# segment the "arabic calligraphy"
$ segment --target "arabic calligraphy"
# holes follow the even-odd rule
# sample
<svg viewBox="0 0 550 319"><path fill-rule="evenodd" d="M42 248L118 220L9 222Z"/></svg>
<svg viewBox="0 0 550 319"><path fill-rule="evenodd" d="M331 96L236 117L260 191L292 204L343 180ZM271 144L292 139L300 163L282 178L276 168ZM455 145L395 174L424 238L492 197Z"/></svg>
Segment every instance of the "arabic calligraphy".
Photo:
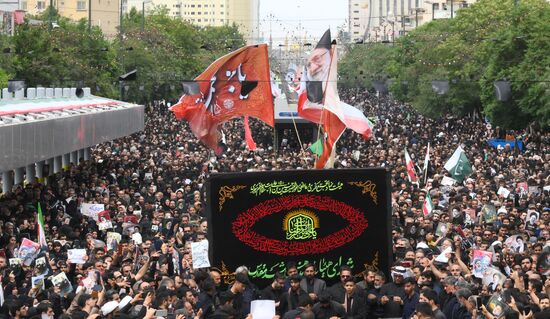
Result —
<svg viewBox="0 0 550 319"><path fill-rule="evenodd" d="M312 212L305 210L300 210L294 211L286 215L283 222L283 228L286 232L286 240L296 240L317 239L317 233L315 229L319 227L319 221L317 216Z"/></svg>
<svg viewBox="0 0 550 319"><path fill-rule="evenodd" d="M237 185L233 186L222 186L219 191L219 211L221 211L223 207L223 205L227 199L234 199L233 193L239 190L246 188L246 186L242 185Z"/></svg>
<svg viewBox="0 0 550 319"><path fill-rule="evenodd" d="M348 182L348 184L356 186L362 188L362 194L370 194L370 195L372 199L375 204L378 204L377 199L377 191L374 189L376 188L376 184L369 180L362 182Z"/></svg>
<svg viewBox="0 0 550 319"><path fill-rule="evenodd" d="M331 260L324 257L316 260L301 260L296 265L299 273L303 273L303 271L307 265L312 263L316 265L318 270L318 274L320 278L329 279L334 278L339 275L339 270L342 265L346 265L353 269L355 263L352 257L346 258L341 256L335 260ZM258 264L250 268L249 276L252 278L265 279L273 279L277 272L284 274L286 273L286 265L284 261L280 261L271 264L263 263Z"/></svg>
<svg viewBox="0 0 550 319"><path fill-rule="evenodd" d="M300 193L302 192L315 193L340 190L344 187L342 182L335 182L328 180L323 180L312 183L298 182L293 182L275 181L268 183L257 183L252 186L250 192L252 194L258 196L264 193L275 195L281 195L289 193Z"/></svg>
<svg viewBox="0 0 550 319"><path fill-rule="evenodd" d="M283 256L296 256L310 254L321 254L345 245L361 236L368 227L368 221L363 212L341 201L325 196L304 194L283 196L264 201L238 215L232 223L232 232L238 240L255 250ZM276 213L302 207L307 207L317 211L323 211L333 213L349 222L348 226L327 236L306 241L298 241L280 240L269 238L253 230L254 223L265 217Z"/></svg>

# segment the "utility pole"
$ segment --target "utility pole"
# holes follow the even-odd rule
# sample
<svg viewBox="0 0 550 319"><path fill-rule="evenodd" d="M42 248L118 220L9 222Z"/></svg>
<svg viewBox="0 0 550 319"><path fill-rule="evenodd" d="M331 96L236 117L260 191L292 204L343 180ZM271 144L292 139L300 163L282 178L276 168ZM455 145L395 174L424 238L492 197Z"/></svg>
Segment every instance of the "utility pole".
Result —
<svg viewBox="0 0 550 319"><path fill-rule="evenodd" d="M451 6L451 19L453 19L454 15L454 4L453 6L454 1L452 0L450 0Z"/></svg>
<svg viewBox="0 0 550 319"><path fill-rule="evenodd" d="M419 0L416 0L415 5L415 15L416 13L415 20L415 28L419 27L418 26L418 20L419 4Z"/></svg>
<svg viewBox="0 0 550 319"><path fill-rule="evenodd" d="M145 1L142 1L142 22L141 29L142 33L144 32L145 20Z"/></svg>
<svg viewBox="0 0 550 319"><path fill-rule="evenodd" d="M92 17L92 0L89 0L88 3L88 30L91 31Z"/></svg>
<svg viewBox="0 0 550 319"><path fill-rule="evenodd" d="M50 0L49 15L49 29L51 32L53 25L53 0Z"/></svg>
<svg viewBox="0 0 550 319"><path fill-rule="evenodd" d="M402 36L405 35L405 0L401 0L401 34Z"/></svg>
<svg viewBox="0 0 550 319"><path fill-rule="evenodd" d="M119 31L120 53L120 62L122 74L126 73L125 72L124 61L124 48L123 39L124 41L123 34L123 1L125 0L120 0L120 12ZM124 85L123 81L119 81L120 87L120 99L123 100L124 94Z"/></svg>
<svg viewBox="0 0 550 319"><path fill-rule="evenodd" d="M272 51L272 44L273 46L272 37L272 20L274 16L271 12L268 17L269 17L269 48L270 54Z"/></svg>

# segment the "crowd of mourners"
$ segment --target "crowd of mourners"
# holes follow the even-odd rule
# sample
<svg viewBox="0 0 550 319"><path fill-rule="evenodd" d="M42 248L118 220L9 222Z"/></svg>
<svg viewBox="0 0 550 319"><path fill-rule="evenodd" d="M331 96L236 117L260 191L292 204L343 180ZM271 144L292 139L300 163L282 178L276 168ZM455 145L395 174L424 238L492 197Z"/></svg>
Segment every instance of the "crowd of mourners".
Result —
<svg viewBox="0 0 550 319"><path fill-rule="evenodd" d="M358 107L375 120L373 135L368 141L348 130L338 142L335 168L385 167L391 173L392 233L394 259L389 273L372 268L358 269L340 268L339 282L331 283L317 277L316 265L308 265L300 270L292 262L264 288L249 277L246 265L238 268L229 283L218 268L194 269L190 243L207 239L209 222L206 218L204 184L211 173L303 169L312 169L316 157L306 149L313 142L298 138L293 130L284 130L274 146L272 129L257 121L251 121L253 135L258 147L254 152L246 149L241 119L223 124L226 145L223 155L216 157L195 139L186 123L176 120L162 101L147 106L145 128L142 132L94 147L91 158L33 185L18 186L0 198L0 318L104 318L251 319L251 302L256 299L275 300L277 316L284 319L387 318L550 318L550 196L550 133L533 125L521 131L505 131L476 116L429 119L387 96L378 96L361 89L341 91L341 99ZM443 167L458 145L462 145L474 171L463 182L450 185L443 178L450 175ZM39 202L44 218L46 248L34 253L25 238L39 243L37 232L37 207ZM404 154L405 147L415 163L420 182L412 183L408 180ZM101 211L98 219L83 213L81 204L103 204L107 213ZM509 139L509 145L497 148L487 143L492 138ZM433 211L425 216L422 207L428 193L433 203ZM423 163L428 142L431 149L429 166L424 179ZM472 262L481 252L489 261ZM479 276L479 267L484 267L483 276Z"/></svg>

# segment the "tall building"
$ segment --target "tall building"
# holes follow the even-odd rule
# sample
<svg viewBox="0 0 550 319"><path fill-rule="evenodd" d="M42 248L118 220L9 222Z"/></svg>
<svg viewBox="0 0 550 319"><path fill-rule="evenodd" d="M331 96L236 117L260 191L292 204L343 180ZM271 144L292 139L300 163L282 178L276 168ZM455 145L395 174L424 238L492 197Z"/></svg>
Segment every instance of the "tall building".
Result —
<svg viewBox="0 0 550 319"><path fill-rule="evenodd" d="M349 10L350 32L353 40L373 41L392 41L396 38L421 25L436 19L450 18L456 14L459 9L466 7L477 1L475 0L349 0Z"/></svg>
<svg viewBox="0 0 550 319"><path fill-rule="evenodd" d="M257 42L259 37L259 0L151 0L153 1L146 0L145 9L160 6L165 6L169 11L171 17L183 19L193 24L200 26L217 26L230 25L234 23L238 26L241 32L249 43ZM128 11L134 7L139 11L143 10L143 1L139 0L128 0L128 5L126 9Z"/></svg>
<svg viewBox="0 0 550 319"><path fill-rule="evenodd" d="M90 3L91 5L91 20L93 26L99 26L107 37L113 37L117 34L117 30L119 23L119 0L52 0L51 4L57 10L61 16L77 21L84 18L88 19L90 12ZM50 0L13 0L17 7L16 10L21 10L31 15L37 15L43 13L50 5ZM0 0L0 6L2 1L6 0Z"/></svg>

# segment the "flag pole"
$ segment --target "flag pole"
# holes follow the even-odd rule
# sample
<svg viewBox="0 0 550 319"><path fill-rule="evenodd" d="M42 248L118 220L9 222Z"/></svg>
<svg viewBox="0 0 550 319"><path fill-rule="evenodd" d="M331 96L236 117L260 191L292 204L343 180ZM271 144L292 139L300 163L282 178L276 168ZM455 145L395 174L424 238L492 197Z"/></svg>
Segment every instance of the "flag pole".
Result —
<svg viewBox="0 0 550 319"><path fill-rule="evenodd" d="M429 156L430 144L428 141L428 143L425 160L424 165L424 186L426 186L427 180L427 175L429 163Z"/></svg>

